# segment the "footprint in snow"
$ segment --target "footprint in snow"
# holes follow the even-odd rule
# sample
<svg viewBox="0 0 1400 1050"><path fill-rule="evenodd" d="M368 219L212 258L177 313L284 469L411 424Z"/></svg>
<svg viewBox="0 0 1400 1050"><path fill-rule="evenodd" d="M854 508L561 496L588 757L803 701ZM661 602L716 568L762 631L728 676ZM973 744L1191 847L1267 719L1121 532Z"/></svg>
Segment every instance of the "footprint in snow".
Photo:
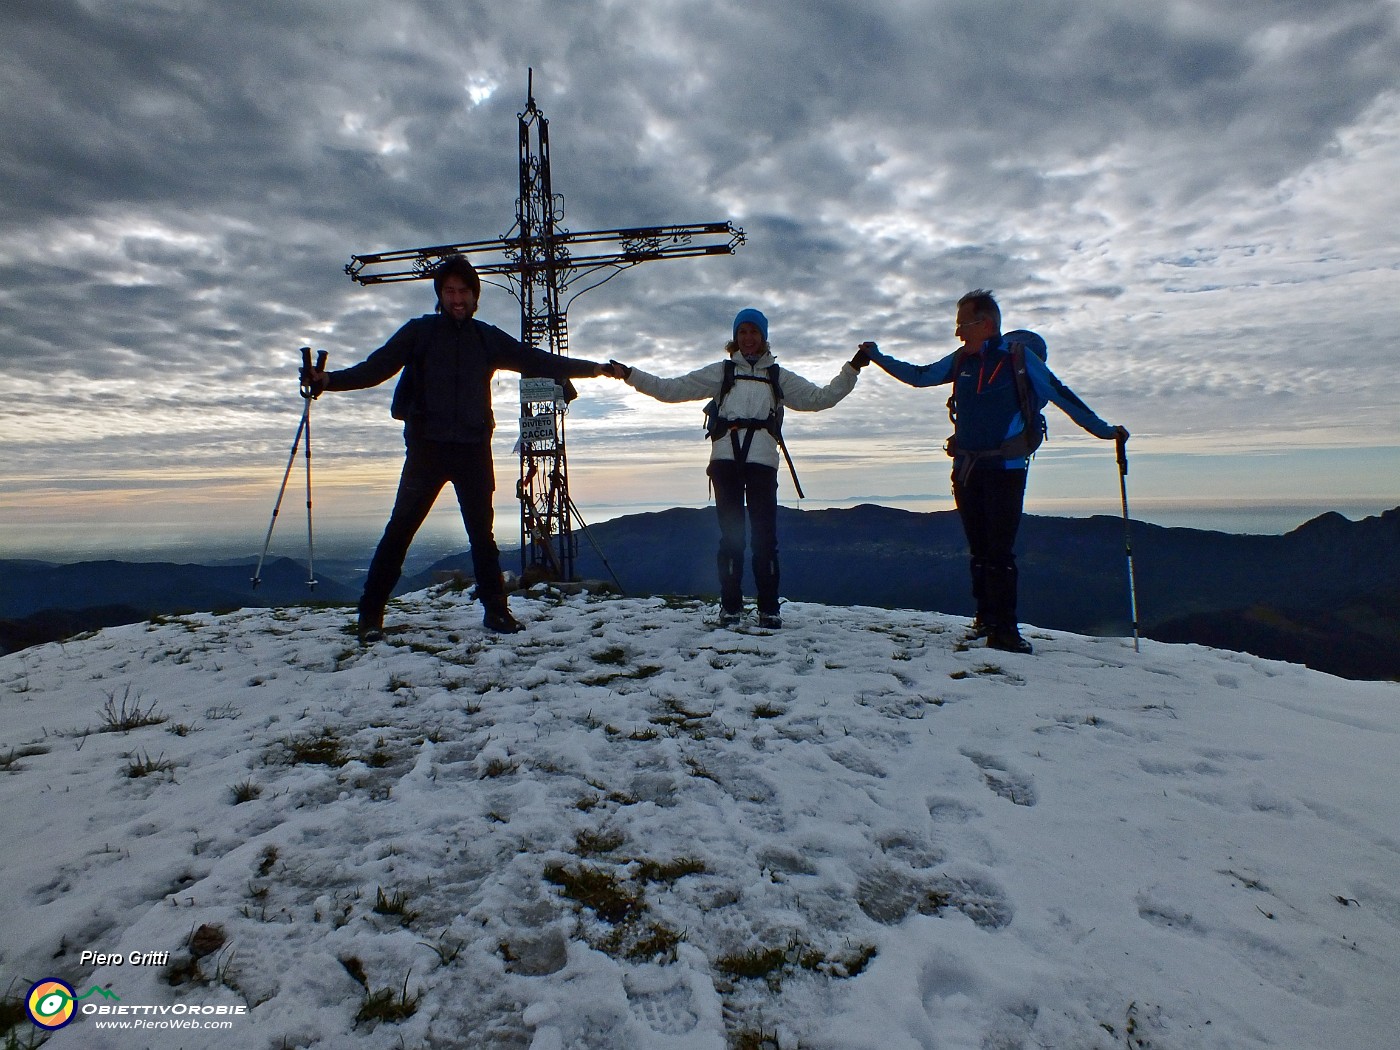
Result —
<svg viewBox="0 0 1400 1050"><path fill-rule="evenodd" d="M963 749L962 754L974 763L982 773L984 781L997 795L1021 806L1034 806L1039 799L1033 783L1030 778L1010 770L1003 761L987 754Z"/></svg>

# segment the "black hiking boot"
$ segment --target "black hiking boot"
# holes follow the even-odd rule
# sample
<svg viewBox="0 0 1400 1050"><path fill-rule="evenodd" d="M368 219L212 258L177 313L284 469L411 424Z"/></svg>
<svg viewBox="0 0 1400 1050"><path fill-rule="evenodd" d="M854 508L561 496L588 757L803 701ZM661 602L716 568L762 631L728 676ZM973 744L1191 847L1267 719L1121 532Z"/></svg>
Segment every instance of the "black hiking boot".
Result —
<svg viewBox="0 0 1400 1050"><path fill-rule="evenodd" d="M724 628L729 628L738 626L741 621L742 615L742 611L732 611L727 609L721 608L717 622L719 627Z"/></svg>
<svg viewBox="0 0 1400 1050"><path fill-rule="evenodd" d="M381 608L376 610L360 610L357 626L357 636L361 645L370 645L383 640L384 636L383 621L385 611Z"/></svg>
<svg viewBox="0 0 1400 1050"><path fill-rule="evenodd" d="M781 617L778 613L759 613L757 621L758 627L764 629L781 629L783 625Z"/></svg>
<svg viewBox="0 0 1400 1050"><path fill-rule="evenodd" d="M513 634L523 632L524 626L515 619L505 605L487 607L483 619L483 624L488 630L500 634Z"/></svg>
<svg viewBox="0 0 1400 1050"><path fill-rule="evenodd" d="M1005 629L995 629L990 631L987 637L987 648L1013 653L1030 654L1034 651L1031 643L1024 638L1016 627Z"/></svg>

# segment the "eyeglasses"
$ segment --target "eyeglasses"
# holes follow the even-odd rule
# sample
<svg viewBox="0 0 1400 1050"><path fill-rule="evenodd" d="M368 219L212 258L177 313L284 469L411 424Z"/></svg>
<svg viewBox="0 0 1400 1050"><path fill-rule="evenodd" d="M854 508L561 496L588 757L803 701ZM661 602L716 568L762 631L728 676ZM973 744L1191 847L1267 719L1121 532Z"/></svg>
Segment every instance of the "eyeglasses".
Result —
<svg viewBox="0 0 1400 1050"><path fill-rule="evenodd" d="M988 320L987 317L969 319L955 323L955 331L980 324Z"/></svg>

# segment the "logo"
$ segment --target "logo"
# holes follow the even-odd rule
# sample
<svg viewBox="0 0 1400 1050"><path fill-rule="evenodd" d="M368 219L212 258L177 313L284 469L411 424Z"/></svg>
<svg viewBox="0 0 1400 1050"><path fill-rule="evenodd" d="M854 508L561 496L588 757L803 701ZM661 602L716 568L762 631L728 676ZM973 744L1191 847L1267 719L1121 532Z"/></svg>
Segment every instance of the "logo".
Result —
<svg viewBox="0 0 1400 1050"><path fill-rule="evenodd" d="M41 1028L52 1031L63 1027L72 1021L76 1012L76 1001L96 993L107 999L119 999L115 994L95 986L81 996L77 995L71 985L59 978L47 978L32 985L26 1000L26 1011L31 1021Z"/></svg>
<svg viewBox="0 0 1400 1050"><path fill-rule="evenodd" d="M60 979L48 978L35 983L30 989L26 1004L28 1015L33 1023L44 1029L55 1030L68 1024L74 1018L76 994L73 987Z"/></svg>

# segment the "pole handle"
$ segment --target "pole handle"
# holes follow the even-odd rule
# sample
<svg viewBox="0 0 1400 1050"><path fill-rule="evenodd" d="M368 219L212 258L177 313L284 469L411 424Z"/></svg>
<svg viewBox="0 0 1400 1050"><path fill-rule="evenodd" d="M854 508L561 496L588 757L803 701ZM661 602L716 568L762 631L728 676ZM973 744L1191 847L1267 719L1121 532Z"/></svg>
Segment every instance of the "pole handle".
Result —
<svg viewBox="0 0 1400 1050"><path fill-rule="evenodd" d="M302 363L300 393L303 398L312 399L319 396L319 392L312 389L309 377L313 369L311 348L303 346L300 350L302 358ZM317 353L314 369L317 372L324 372L329 352L322 350Z"/></svg>
<svg viewBox="0 0 1400 1050"><path fill-rule="evenodd" d="M1128 465L1126 451L1126 445L1127 439L1122 434L1118 434L1115 439L1116 441L1116 452L1117 460L1121 475L1126 476L1128 472Z"/></svg>

